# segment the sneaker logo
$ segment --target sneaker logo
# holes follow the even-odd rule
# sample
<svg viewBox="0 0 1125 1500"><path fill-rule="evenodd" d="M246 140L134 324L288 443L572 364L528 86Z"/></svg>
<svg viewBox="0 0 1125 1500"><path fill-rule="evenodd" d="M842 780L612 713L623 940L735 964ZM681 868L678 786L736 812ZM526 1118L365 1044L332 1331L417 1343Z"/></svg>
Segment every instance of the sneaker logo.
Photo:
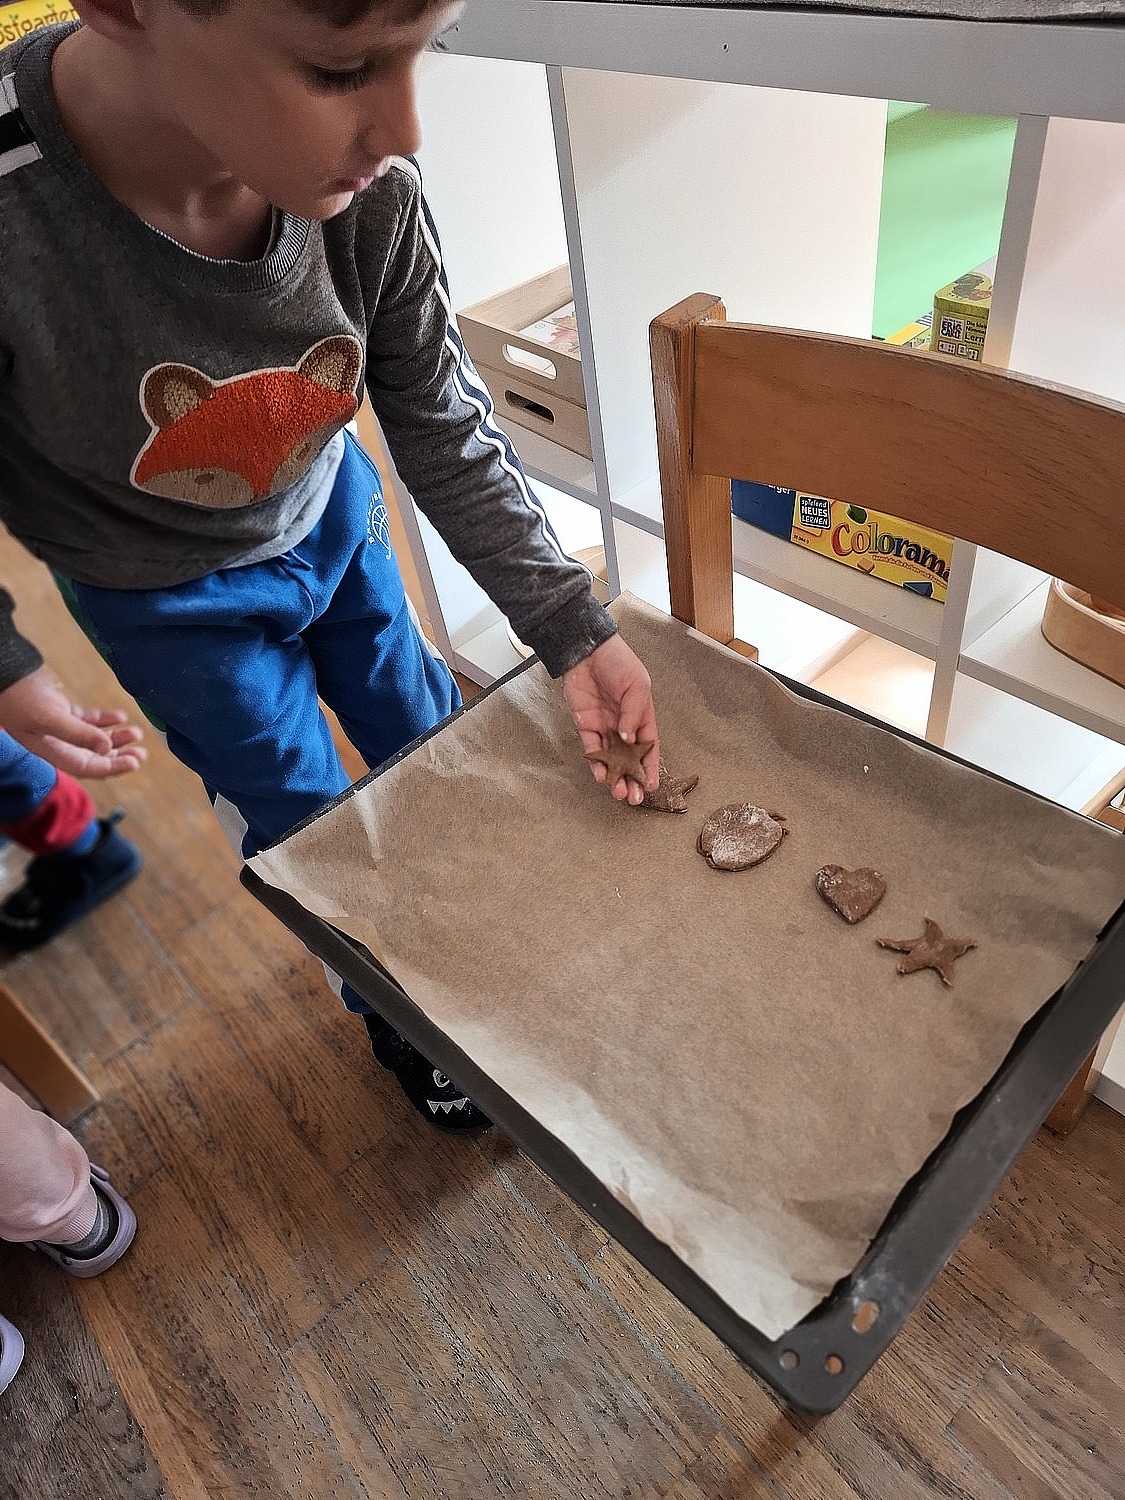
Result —
<svg viewBox="0 0 1125 1500"><path fill-rule="evenodd" d="M466 1096L455 1100L448 1101L444 1100L427 1099L427 1106L432 1115L437 1115L439 1112L448 1115L455 1111L460 1113L472 1108L472 1103Z"/></svg>
<svg viewBox="0 0 1125 1500"><path fill-rule="evenodd" d="M427 1097L426 1102L431 1114L436 1115L440 1112L447 1115L457 1112L463 1112L472 1108L472 1101L466 1096L452 1099L437 1099ZM434 1089L444 1093L456 1087L448 1076L435 1067L432 1071L432 1081Z"/></svg>

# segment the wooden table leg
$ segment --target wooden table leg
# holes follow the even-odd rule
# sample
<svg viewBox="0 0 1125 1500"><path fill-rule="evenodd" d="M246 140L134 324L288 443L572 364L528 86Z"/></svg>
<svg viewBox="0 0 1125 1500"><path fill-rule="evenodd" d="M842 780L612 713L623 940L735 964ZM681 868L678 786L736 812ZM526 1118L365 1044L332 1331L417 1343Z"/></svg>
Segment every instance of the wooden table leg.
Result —
<svg viewBox="0 0 1125 1500"><path fill-rule="evenodd" d="M98 1102L100 1096L84 1075L5 987L0 986L0 1061L32 1094L49 1114L64 1125L70 1123Z"/></svg>
<svg viewBox="0 0 1125 1500"><path fill-rule="evenodd" d="M1094 1086L1094 1065L1097 1054L1095 1049L1072 1080L1045 1122L1047 1127L1058 1135L1065 1135L1074 1127L1092 1097ZM1125 813L1111 805L1125 787L1125 770L1121 771L1080 810L1085 814L1125 833Z"/></svg>
<svg viewBox="0 0 1125 1500"><path fill-rule="evenodd" d="M1047 1128L1059 1135L1066 1135L1075 1125L1087 1106L1093 1093L1096 1050L1088 1057L1052 1110L1045 1123Z"/></svg>

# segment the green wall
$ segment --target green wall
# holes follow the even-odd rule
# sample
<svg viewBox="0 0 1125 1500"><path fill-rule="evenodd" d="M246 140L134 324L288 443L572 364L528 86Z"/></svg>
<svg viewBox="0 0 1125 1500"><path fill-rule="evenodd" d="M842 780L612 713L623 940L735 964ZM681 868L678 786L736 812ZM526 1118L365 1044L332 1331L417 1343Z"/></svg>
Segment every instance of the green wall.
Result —
<svg viewBox="0 0 1125 1500"><path fill-rule="evenodd" d="M996 255L1015 132L1015 120L955 114L893 102L889 107L876 280L874 335L885 338L932 307L933 293L961 273Z"/></svg>

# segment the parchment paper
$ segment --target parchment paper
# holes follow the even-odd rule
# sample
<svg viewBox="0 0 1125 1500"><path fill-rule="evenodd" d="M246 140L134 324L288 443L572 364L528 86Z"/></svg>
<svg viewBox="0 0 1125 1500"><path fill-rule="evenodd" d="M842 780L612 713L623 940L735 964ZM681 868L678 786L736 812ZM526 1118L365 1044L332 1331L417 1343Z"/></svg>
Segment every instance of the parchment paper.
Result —
<svg viewBox="0 0 1125 1500"><path fill-rule="evenodd" d="M1125 895L1125 838L838 712L796 698L762 670L630 598L615 606L621 629L652 672L666 761L676 774L700 774L683 816L622 807L591 779L557 687L537 664L252 865L262 877L374 950L416 1002L474 1060L572 1150L742 1317L773 1338L799 1320L856 1264L897 1194L1003 1060L1021 1026L1068 976ZM766 863L740 874L711 871L694 847L707 812L743 799L786 814L790 833ZM927 916L980 946L957 962L951 991L932 970L902 977L875 936L914 937ZM889 893L871 918L851 928L816 895L813 876L824 863L876 866L887 877Z"/></svg>

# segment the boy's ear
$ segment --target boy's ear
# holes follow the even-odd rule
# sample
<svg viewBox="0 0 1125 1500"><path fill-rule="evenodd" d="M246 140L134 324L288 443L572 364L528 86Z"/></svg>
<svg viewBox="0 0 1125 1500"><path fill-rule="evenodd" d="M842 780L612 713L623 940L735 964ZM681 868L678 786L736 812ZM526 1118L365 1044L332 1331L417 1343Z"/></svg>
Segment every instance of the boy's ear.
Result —
<svg viewBox="0 0 1125 1500"><path fill-rule="evenodd" d="M115 40L134 40L143 27L143 21L139 13L142 8L132 0L72 0L73 7L77 12L83 24L102 35Z"/></svg>

